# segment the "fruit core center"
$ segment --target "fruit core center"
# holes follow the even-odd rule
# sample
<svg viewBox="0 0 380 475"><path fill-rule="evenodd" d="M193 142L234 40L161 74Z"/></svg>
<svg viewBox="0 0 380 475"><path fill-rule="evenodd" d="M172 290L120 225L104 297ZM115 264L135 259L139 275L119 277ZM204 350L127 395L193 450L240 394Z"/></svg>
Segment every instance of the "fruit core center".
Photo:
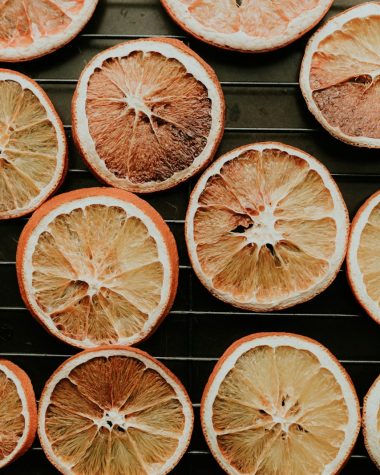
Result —
<svg viewBox="0 0 380 475"><path fill-rule="evenodd" d="M271 421L272 430L279 431L281 432L282 437L287 437L291 431L295 430L298 432L302 432L307 433L308 431L298 422L301 415L301 407L298 400L288 395L286 395L281 398L280 406L275 408L272 410L261 410L260 412L265 419Z"/></svg>
<svg viewBox="0 0 380 475"><path fill-rule="evenodd" d="M236 233L243 234L246 238L248 244L255 243L259 248L268 245L268 244L273 246L282 239L282 235L275 229L276 219L272 207L268 206L262 206L256 216L252 216L252 213L248 214L248 218L244 224L237 227L233 232Z"/></svg>
<svg viewBox="0 0 380 475"><path fill-rule="evenodd" d="M134 109L134 110L137 115L140 111L141 112L149 117L151 116L151 111L147 105L145 103L143 98L137 95L133 94L126 96L125 101L126 103L130 109Z"/></svg>
<svg viewBox="0 0 380 475"><path fill-rule="evenodd" d="M110 431L114 429L122 433L126 431L128 427L125 416L116 410L110 410L104 412L103 418L98 423L99 427L104 427Z"/></svg>

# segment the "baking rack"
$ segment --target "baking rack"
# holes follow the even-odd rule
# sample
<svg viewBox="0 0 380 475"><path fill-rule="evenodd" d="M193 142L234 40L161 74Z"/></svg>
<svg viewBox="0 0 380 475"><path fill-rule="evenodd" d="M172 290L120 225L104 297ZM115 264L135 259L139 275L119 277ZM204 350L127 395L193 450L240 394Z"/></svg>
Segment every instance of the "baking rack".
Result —
<svg viewBox="0 0 380 475"><path fill-rule="evenodd" d="M98 52L119 42L137 38L166 36L184 41L213 66L221 82L226 97L227 115L226 131L218 155L246 143L269 140L281 141L298 147L314 155L328 167L340 187L352 217L364 200L380 187L380 152L363 150L345 145L333 139L321 129L308 112L299 90L298 71L307 37L284 49L268 54L252 56L215 49L186 36L166 15L158 0L100 0L96 13L83 33L69 45L47 57L27 63L10 66L36 79L50 96L64 122L70 146L70 163L68 175L60 191L100 185L84 165L71 141L70 108L71 97L81 70L89 59ZM339 359L351 375L361 400L372 382L380 372L380 327L373 322L358 305L350 292L343 269L329 289L311 301L284 311L267 314L241 311L216 300L199 283L190 266L184 240L184 220L188 198L196 178L172 190L145 197L163 216L175 235L180 255L180 283L177 297L171 313L155 334L146 342L138 346L164 362L184 383L192 399L196 418L195 430L189 450L173 473L180 475L217 475L223 473L211 456L201 433L199 421L199 404L203 388L217 359L233 341L248 334L261 331L283 331L299 333L316 339L327 346ZM6 357L21 365L31 376L38 397L47 378L62 361L77 351L47 334L26 310L18 292L15 268L15 254L18 237L28 218L0 223L0 357ZM4 475L49 475L58 473L47 461L37 440L31 451L3 471ZM343 475L369 475L378 473L368 457L360 437ZM352 0L336 0L329 15L363 2Z"/></svg>

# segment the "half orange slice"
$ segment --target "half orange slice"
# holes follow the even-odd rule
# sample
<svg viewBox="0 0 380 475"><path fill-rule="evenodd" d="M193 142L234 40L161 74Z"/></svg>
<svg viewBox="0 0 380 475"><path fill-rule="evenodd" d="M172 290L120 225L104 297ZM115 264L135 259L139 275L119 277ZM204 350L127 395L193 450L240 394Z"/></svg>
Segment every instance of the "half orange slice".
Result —
<svg viewBox="0 0 380 475"><path fill-rule="evenodd" d="M189 445L193 426L193 412L190 400L182 384L167 368L144 352L126 347L116 346L85 351L74 356L61 365L47 382L41 397L39 407L39 435L42 447L51 463L64 475L93 475L97 474L118 475L164 475L170 472L180 460Z"/></svg>
<svg viewBox="0 0 380 475"><path fill-rule="evenodd" d="M151 192L170 188L190 177L205 166L213 157L223 134L225 105L221 88L215 73L203 60L181 42L165 38L131 41L106 50L95 57L85 68L80 77L73 101L73 134L79 149L92 171L107 184L135 192Z"/></svg>
<svg viewBox="0 0 380 475"><path fill-rule="evenodd" d="M280 333L258 333L239 340L226 351L217 364L206 386L201 403L202 426L208 444L214 456L223 469L230 475L254 474L321 475L338 473L350 455L360 430L360 406L350 377L332 354L318 342L299 335Z"/></svg>
<svg viewBox="0 0 380 475"><path fill-rule="evenodd" d="M371 458L380 471L380 375L375 381L369 390L364 400L363 409L363 427L364 439L367 450Z"/></svg>
<svg viewBox="0 0 380 475"><path fill-rule="evenodd" d="M161 217L149 204L126 191L106 188L90 188L62 194L47 202L34 214L25 227L20 237L17 252L17 274L23 300L32 313L47 330L65 342L82 348L114 343L133 344L146 338L153 332L171 308L176 293L178 277L178 256L174 237Z"/></svg>

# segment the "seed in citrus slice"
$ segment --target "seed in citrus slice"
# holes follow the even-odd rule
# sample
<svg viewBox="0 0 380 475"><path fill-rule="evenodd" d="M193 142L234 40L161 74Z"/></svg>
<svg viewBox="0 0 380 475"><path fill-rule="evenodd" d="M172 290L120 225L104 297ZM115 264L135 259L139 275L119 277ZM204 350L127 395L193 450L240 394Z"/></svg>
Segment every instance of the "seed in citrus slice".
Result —
<svg viewBox="0 0 380 475"><path fill-rule="evenodd" d="M268 142L243 146L222 156L205 171L192 192L186 218L186 240L191 261L196 274L209 291L219 298L238 307L256 311L267 311L288 307L310 299L325 289L334 279L345 256L348 231L348 215L344 202L337 186L326 168L314 158L301 150L280 143Z"/></svg>
<svg viewBox="0 0 380 475"><path fill-rule="evenodd" d="M34 440L37 428L37 410L35 397L31 381L25 372L20 368L14 364L6 360L0 359L0 469L11 463L26 452L31 446Z"/></svg>
<svg viewBox="0 0 380 475"><path fill-rule="evenodd" d="M99 0L0 0L0 61L13 62L30 60L52 52L68 43L77 35L90 19Z"/></svg>
<svg viewBox="0 0 380 475"><path fill-rule="evenodd" d="M380 148L380 107L378 99L380 92L379 78L380 70L380 36L378 32L380 28L380 4L375 2L361 4L334 17L318 30L308 43L301 68L300 83L304 97L310 110L323 127L335 137L352 145L373 148Z"/></svg>
<svg viewBox="0 0 380 475"><path fill-rule="evenodd" d="M363 427L364 439L367 450L371 458L380 471L380 375L375 381L369 390L364 400L363 409Z"/></svg>
<svg viewBox="0 0 380 475"><path fill-rule="evenodd" d="M56 190L63 180L67 166L67 144L62 123L49 99L40 86L31 79L17 72L4 69L0 69L0 219L15 218L32 212Z"/></svg>
<svg viewBox="0 0 380 475"><path fill-rule="evenodd" d="M39 435L42 447L51 463L65 475L163 475L169 473L179 461L189 445L193 427L193 412L190 400L183 385L164 365L140 350L119 346L109 346L84 351L70 358L57 369L45 386L39 403Z"/></svg>
<svg viewBox="0 0 380 475"><path fill-rule="evenodd" d="M25 303L35 317L53 334L67 343L83 348L115 343L130 345L147 338L156 328L170 310L176 293L178 277L178 255L174 237L160 215L147 203L129 192L110 188L89 188L59 195L46 203L32 216L20 236L17 252L17 272L21 293Z"/></svg>
<svg viewBox="0 0 380 475"><path fill-rule="evenodd" d="M302 1L294 0L224 0L220 1L198 0L161 0L163 5L173 20L188 32L203 41L222 48L239 50L245 52L261 52L273 50L290 44L308 31L320 21L332 5L333 0L306 0Z"/></svg>
<svg viewBox="0 0 380 475"><path fill-rule="evenodd" d="M201 403L201 413L202 425L206 440L214 456L223 469L230 475L250 474L265 475L283 474L290 475L330 475L338 473L350 454L360 430L360 407L355 391L349 376L334 356L318 342L299 335L280 333L257 333L241 339L228 348L217 364L206 386Z"/></svg>
<svg viewBox="0 0 380 475"><path fill-rule="evenodd" d="M380 323L380 239L379 235L380 229L380 192L377 192L368 199L362 206L357 213L352 223L347 255L347 271L348 279L354 294L359 302L370 316L378 323Z"/></svg>
<svg viewBox="0 0 380 475"><path fill-rule="evenodd" d="M92 171L107 184L135 192L151 192L170 188L190 177L206 165L213 157L223 134L225 105L222 91L215 73L203 60L181 42L163 38L131 41L106 50L95 57L85 68L79 80L73 101L73 134L79 149Z"/></svg>

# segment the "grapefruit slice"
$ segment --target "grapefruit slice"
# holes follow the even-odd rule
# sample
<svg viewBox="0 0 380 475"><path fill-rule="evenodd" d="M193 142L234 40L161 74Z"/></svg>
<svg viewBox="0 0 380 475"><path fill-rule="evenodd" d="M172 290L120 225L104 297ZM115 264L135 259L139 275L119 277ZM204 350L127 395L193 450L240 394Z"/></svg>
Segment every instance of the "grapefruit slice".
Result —
<svg viewBox="0 0 380 475"><path fill-rule="evenodd" d="M189 445L193 427L193 412L191 402L182 384L166 367L144 352L127 347L111 346L88 350L74 356L61 365L51 377L44 388L39 405L39 435L42 447L51 463L64 475L93 475L97 474L118 475L163 475L169 473L179 461Z"/></svg>
<svg viewBox="0 0 380 475"><path fill-rule="evenodd" d="M78 34L90 19L99 0L0 0L0 61L13 62L24 61L36 58L52 52L68 43Z"/></svg>
<svg viewBox="0 0 380 475"><path fill-rule="evenodd" d="M329 475L338 473L350 455L360 429L360 407L353 385L348 374L332 354L318 342L302 336L282 333L258 333L239 340L226 351L217 364L206 386L201 403L201 415L203 431L212 453L223 469L230 475L255 474Z"/></svg>
<svg viewBox="0 0 380 475"><path fill-rule="evenodd" d="M30 380L26 373L20 368L14 364L6 360L0 359L0 469L11 463L26 452L31 446L34 440L37 428L37 413L36 402L32 385Z"/></svg>
<svg viewBox="0 0 380 475"><path fill-rule="evenodd" d="M378 99L380 92L379 80L380 68L380 37L378 33L380 26L380 3L364 3L348 10L330 20L312 37L307 46L301 68L300 83L304 97L310 110L323 127L335 137L351 145L375 148L380 148L380 107Z"/></svg>
<svg viewBox="0 0 380 475"><path fill-rule="evenodd" d="M41 87L31 79L17 72L4 69L0 69L0 219L15 218L32 212L58 188L63 180L67 166L67 144L62 123L49 99Z"/></svg>
<svg viewBox="0 0 380 475"><path fill-rule="evenodd" d="M380 278L380 240L379 236L380 222L380 192L377 192L368 199L358 211L352 223L347 255L347 271L348 279L354 294L359 302L370 316L378 323L380 323L380 292L379 288Z"/></svg>
<svg viewBox="0 0 380 475"><path fill-rule="evenodd" d="M205 171L192 192L186 218L186 240L191 261L196 274L208 290L222 300L238 307L256 311L269 311L288 307L310 299L325 289L334 279L345 256L348 231L348 215L344 202L337 186L326 168L313 157L293 147L278 143L268 142L243 146L222 156Z"/></svg>
<svg viewBox="0 0 380 475"><path fill-rule="evenodd" d="M67 343L83 348L115 343L130 345L147 338L155 329L170 310L176 293L178 277L178 256L174 237L161 217L149 204L126 191L106 188L91 188L78 190L60 195L46 203L32 216L20 236L17 252L17 273L22 297L29 310L48 331Z"/></svg>
<svg viewBox="0 0 380 475"><path fill-rule="evenodd" d="M73 101L73 133L78 147L85 160L94 173L107 184L135 192L151 192L170 188L190 177L206 165L213 157L223 134L225 105L222 91L215 73L203 60L181 42L169 39L151 39L127 42L106 50L95 57L85 68L79 80Z"/></svg>
<svg viewBox="0 0 380 475"><path fill-rule="evenodd" d="M200 0L161 0L163 5L173 20L188 32L203 41L222 48L238 50L245 52L261 52L273 50L288 45L303 35L319 22L331 7L333 0L305 0L301 2L296 0L224 0L220 1Z"/></svg>
<svg viewBox="0 0 380 475"><path fill-rule="evenodd" d="M364 400L363 409L363 427L364 439L367 450L371 458L380 471L380 375L375 381L369 390Z"/></svg>

